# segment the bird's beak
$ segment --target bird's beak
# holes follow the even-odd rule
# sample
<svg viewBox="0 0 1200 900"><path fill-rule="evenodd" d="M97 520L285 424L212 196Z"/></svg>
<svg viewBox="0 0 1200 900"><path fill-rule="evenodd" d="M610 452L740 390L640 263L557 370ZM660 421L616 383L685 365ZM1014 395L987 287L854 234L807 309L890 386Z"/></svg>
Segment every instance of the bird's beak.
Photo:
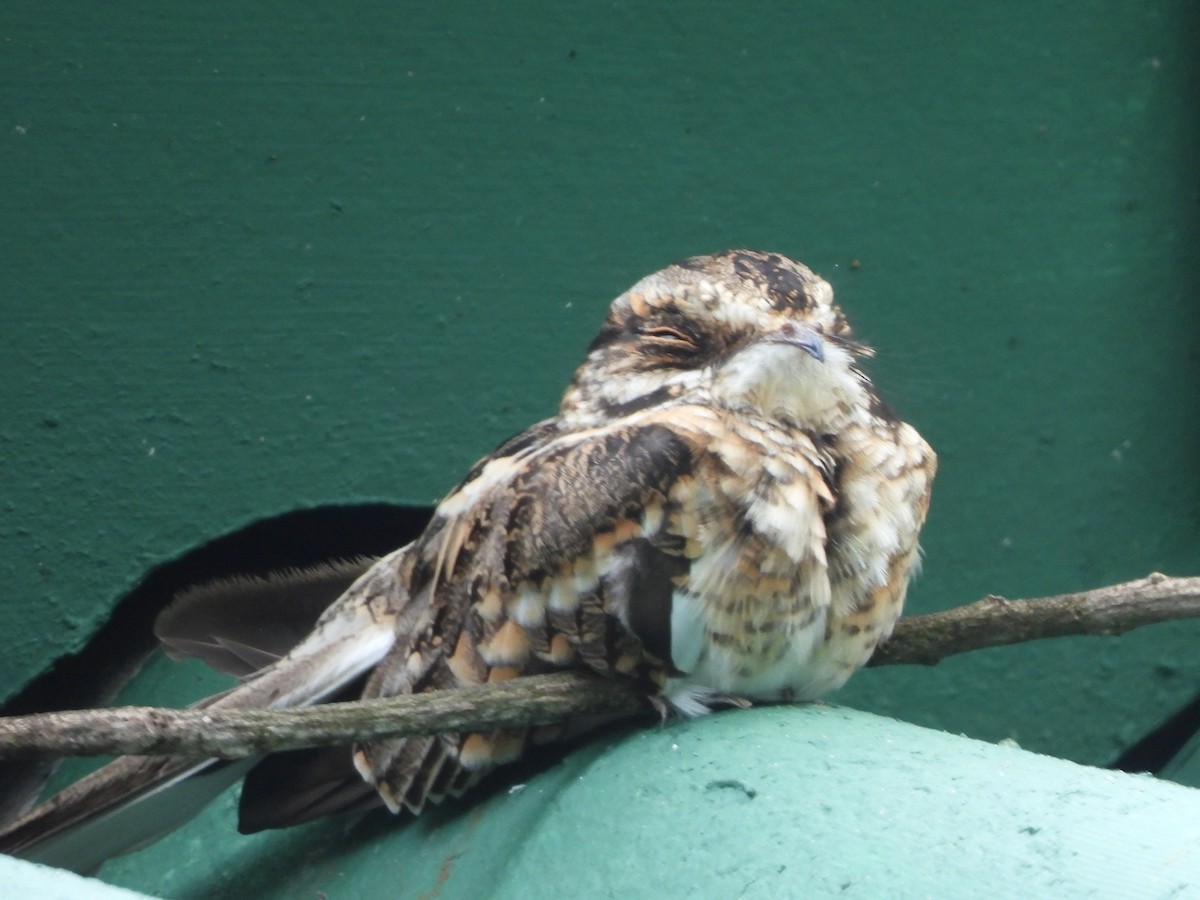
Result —
<svg viewBox="0 0 1200 900"><path fill-rule="evenodd" d="M787 323L769 336L768 340L772 343L780 343L795 347L804 351L818 362L825 362L825 343L823 338L818 332L805 327Z"/></svg>

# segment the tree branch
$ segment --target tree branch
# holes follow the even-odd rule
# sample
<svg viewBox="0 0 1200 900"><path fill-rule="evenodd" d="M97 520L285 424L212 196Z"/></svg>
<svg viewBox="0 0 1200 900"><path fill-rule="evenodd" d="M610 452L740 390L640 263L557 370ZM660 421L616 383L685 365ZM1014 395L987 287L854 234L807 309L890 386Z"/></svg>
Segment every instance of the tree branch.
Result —
<svg viewBox="0 0 1200 900"><path fill-rule="evenodd" d="M556 722L572 716L599 714L635 714L650 709L645 696L632 685L573 672L516 679L484 686L383 699L275 710L118 708L50 713L0 719L0 758L37 755L164 754L235 758L283 749L349 743L356 740L519 727ZM958 609L901 619L891 639L877 650L869 665L912 664L932 665L949 656L978 649L1066 635L1115 635L1145 625L1200 616L1200 578L1175 578L1154 574L1139 580L1083 592L1031 600L1009 601L994 595Z"/></svg>
<svg viewBox="0 0 1200 900"><path fill-rule="evenodd" d="M558 722L576 715L637 713L651 708L644 694L631 684L579 673L565 672L521 678L485 685L386 698L283 709L167 709L148 707L101 708L0 718L0 758L46 754L76 756L121 754L180 755L234 759L273 751L350 743L361 740L520 727Z"/></svg>
<svg viewBox="0 0 1200 900"><path fill-rule="evenodd" d="M1010 600L993 595L970 604L941 612L900 619L891 638L876 651L869 666L900 664L934 665L949 656L980 649L1049 638L1075 635L1114 636L1142 626L1183 619L1200 618L1200 577L1177 578L1155 573L1144 578L1083 592L1026 600Z"/></svg>

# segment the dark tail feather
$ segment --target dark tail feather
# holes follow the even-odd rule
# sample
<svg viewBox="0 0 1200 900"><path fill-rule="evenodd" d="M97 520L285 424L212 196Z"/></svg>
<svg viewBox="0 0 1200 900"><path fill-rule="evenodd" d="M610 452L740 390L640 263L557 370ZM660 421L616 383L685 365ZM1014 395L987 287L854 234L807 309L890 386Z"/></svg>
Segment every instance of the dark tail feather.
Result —
<svg viewBox="0 0 1200 900"><path fill-rule="evenodd" d="M267 829L288 827L333 814L366 811L384 805L374 787L363 780L353 766L350 747L340 746L291 751L270 755L257 764L245 777L239 804L238 831L248 834Z"/></svg>
<svg viewBox="0 0 1200 900"><path fill-rule="evenodd" d="M172 658L197 657L215 669L244 679L287 654L312 631L321 615L374 563L372 558L359 558L351 560L334 561L303 569L291 569L262 576L244 576L208 582L188 589L176 596L155 622L155 635Z"/></svg>

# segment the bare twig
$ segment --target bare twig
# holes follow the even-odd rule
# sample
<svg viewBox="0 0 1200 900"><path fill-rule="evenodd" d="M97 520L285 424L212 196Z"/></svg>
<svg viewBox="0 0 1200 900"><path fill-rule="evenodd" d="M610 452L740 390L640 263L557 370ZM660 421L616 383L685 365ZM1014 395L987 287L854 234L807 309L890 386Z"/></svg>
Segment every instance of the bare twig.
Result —
<svg viewBox="0 0 1200 900"><path fill-rule="evenodd" d="M900 664L934 665L952 655L985 648L1072 635L1118 635L1135 628L1168 621L1200 617L1200 577L1177 578L1155 573L1144 578L1088 591L1029 600L1009 600L993 595L971 604L941 612L900 619L891 639L878 649L869 666Z"/></svg>
<svg viewBox="0 0 1200 900"><path fill-rule="evenodd" d="M129 707L37 714L0 719L0 758L52 753L56 755L163 754L235 759L270 751L349 743L360 740L518 727L556 722L578 715L635 713L650 708L645 696L631 684L566 671L558 674L524 677L494 684L387 698L286 709L166 709L147 707Z"/></svg>
<svg viewBox="0 0 1200 900"><path fill-rule="evenodd" d="M52 713L0 719L0 758L35 755L174 754L235 758L275 750L345 743L362 739L509 728L560 721L571 716L595 714L633 714L648 709L645 697L633 685L570 673L516 679L492 685L385 699L277 710L171 710L133 707ZM1011 601L992 596L961 608L902 619L891 639L877 651L870 665L907 664L932 665L949 656L977 649L1065 635L1116 635L1140 626L1179 619L1200 617L1200 578L1174 578L1154 573L1146 578L1085 592L1032 600Z"/></svg>

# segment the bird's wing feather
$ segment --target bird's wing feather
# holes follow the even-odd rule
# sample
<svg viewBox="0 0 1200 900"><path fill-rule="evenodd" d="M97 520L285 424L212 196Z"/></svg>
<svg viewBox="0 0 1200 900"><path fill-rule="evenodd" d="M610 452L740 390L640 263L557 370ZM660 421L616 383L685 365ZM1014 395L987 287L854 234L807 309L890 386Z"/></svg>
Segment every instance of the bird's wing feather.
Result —
<svg viewBox="0 0 1200 900"><path fill-rule="evenodd" d="M659 540L663 508L673 484L690 472L702 445L702 431L686 426L686 413L667 417L647 413L595 429L513 444L517 451L488 459L440 506L424 536L414 546L412 610L421 612L368 681L364 696L387 696L489 682L574 665L633 674L641 663L642 645L609 614L605 593L637 594L641 606L663 605L669 611L671 576L677 572L683 549ZM417 812L426 802L470 785L478 773L518 754L530 736L524 732L371 742L356 749L356 764L393 810L405 807ZM614 590L612 578L628 583Z"/></svg>
<svg viewBox="0 0 1200 900"><path fill-rule="evenodd" d="M232 764L184 758L124 757L100 769L46 801L0 831L0 851L55 864L77 871L92 871L109 856L141 847L177 827L246 771L250 763ZM394 639L394 622L407 601L404 549L379 560L318 618L312 632L285 656L256 674L242 685L198 704L210 708L247 708L304 705L320 701L356 679L384 658Z"/></svg>
<svg viewBox="0 0 1200 900"><path fill-rule="evenodd" d="M689 467L694 439L655 421L628 422L587 432L561 434L555 420L547 420L517 435L479 462L439 507L428 529L409 554L409 589L413 599L395 620L395 644L368 681L364 696L388 696L481 683L577 662L579 643L587 643L586 657L595 667L605 665L608 628L598 597L595 540L611 551L619 529L627 539L647 504L661 503L668 485ZM245 830L283 827L363 803L361 771L393 808L413 810L466 790L490 764L516 755L527 737L492 733L488 736L451 736L373 742L352 755L332 750L266 760L247 777L241 797L240 827ZM656 589L642 592L643 605L670 601L670 584L655 574L654 562L673 572L672 557L646 544L622 584L644 578ZM545 609L550 583L557 587L557 606L570 606L585 592L587 614L557 610L558 631L547 627ZM281 798L276 774L286 766L290 785L315 785L299 799ZM522 606L521 625L511 620L517 606ZM583 641L582 620L593 626Z"/></svg>
<svg viewBox="0 0 1200 900"><path fill-rule="evenodd" d="M322 613L348 589L375 561L369 557L326 562L317 566L273 572L263 576L239 576L202 583L178 594L156 620L154 633L172 658L197 657L218 670L244 679L285 655L311 631Z"/></svg>
<svg viewBox="0 0 1200 900"><path fill-rule="evenodd" d="M228 762L171 757L129 757L121 758L73 784L8 827L0 837L1 852L83 874L92 874L110 857L138 849L153 842L191 819L249 769L251 761Z"/></svg>

